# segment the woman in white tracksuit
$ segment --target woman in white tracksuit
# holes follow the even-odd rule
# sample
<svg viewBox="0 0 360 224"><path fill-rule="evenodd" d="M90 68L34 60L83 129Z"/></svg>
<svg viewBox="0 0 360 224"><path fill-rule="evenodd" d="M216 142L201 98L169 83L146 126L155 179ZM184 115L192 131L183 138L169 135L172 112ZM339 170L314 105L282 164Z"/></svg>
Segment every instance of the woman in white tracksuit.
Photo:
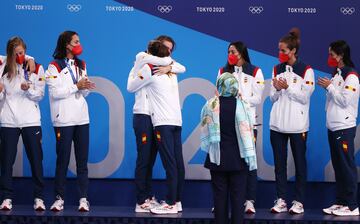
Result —
<svg viewBox="0 0 360 224"><path fill-rule="evenodd" d="M257 133L256 126L259 125L256 121L257 114L256 113L256 106L260 104L262 99L262 95L264 88L264 77L261 69L258 67L251 64L250 59L246 45L240 41L229 43L228 50L228 59L226 65L218 71L218 77L222 74L226 72L232 73L238 81L239 85L239 91L241 99L245 101L250 104L249 111L254 127L254 136L256 142ZM256 212L255 207L257 184L257 169L249 171L247 179L246 190L245 212L249 214L253 214Z"/></svg>
<svg viewBox="0 0 360 224"><path fill-rule="evenodd" d="M158 54L153 52L154 55L148 53L159 48L157 45L162 44L160 40L158 43L150 42L147 52L141 52L137 54L135 63L129 74L127 86L127 91L135 93L135 101L133 109L133 126L136 138L137 152L135 175L136 195L137 201L135 209L135 212L150 212L151 209L159 205L152 192L152 171L158 150L156 145L154 133L154 128L151 120L149 102L147 90L147 86L142 87L144 80L139 77L139 70L145 65L154 67L152 69L170 67L172 73L183 73L183 66L173 60L169 57L161 57L153 56Z"/></svg>
<svg viewBox="0 0 360 224"><path fill-rule="evenodd" d="M306 143L309 127L309 117L310 97L314 90L314 71L310 66L302 62L298 57L300 42L299 38L300 32L296 27L279 40L279 59L280 63L274 67L270 98L273 103L270 116L270 138L274 156L277 199L274 206L271 208L271 212L276 213L284 212L288 211L286 202L287 174L287 148L289 139L294 160L296 173L295 177L295 186L296 184L295 198L289 211L290 213L299 214L304 212L303 204L305 197L305 190L307 178L306 151Z"/></svg>
<svg viewBox="0 0 360 224"><path fill-rule="evenodd" d="M327 90L326 111L326 126L328 130L328 140L330 148L331 159L335 174L336 188L336 203L328 208L323 209L323 213L341 216L358 216L359 212L357 200L357 192L358 188L357 175L357 168L354 155L355 151L354 141L356 133L356 122L358 113L359 91L359 73L353 68L355 67L351 59L349 44L342 40L331 42L329 49L328 66L336 68L331 79L324 77L318 79L318 84Z"/></svg>
<svg viewBox="0 0 360 224"><path fill-rule="evenodd" d="M165 74L163 72L155 73L160 70L155 68L150 64L146 64L140 69L135 78L141 83L140 88L147 87L147 94L148 96L151 119L155 132L155 139L157 146L159 149L161 159L166 172L168 191L165 202L154 208L150 209L151 212L157 214L162 214L177 213L182 210L181 205L181 196L185 173L182 153L181 130L182 121L177 79L176 75L171 73ZM169 56L170 52L166 46L162 44L157 46L162 49L158 51L161 54L155 54L150 51L154 56L165 57ZM164 48L168 52L162 53L160 52L164 52ZM153 43L158 44L155 40Z"/></svg>
<svg viewBox="0 0 360 224"><path fill-rule="evenodd" d="M35 72L30 72L27 68L25 56L26 46L23 40L19 37L14 37L9 40L7 44L7 57L4 66L1 70L0 97L3 106L0 117L1 125L1 140L2 144L1 159L1 188L3 201L0 207L3 210L12 210L12 204L13 193L12 184L12 177L13 167L17 152L17 148L19 137L21 134L26 153L30 163L34 185L34 209L42 211L45 210L43 198L43 190L44 186L42 161L43 155L41 142L42 138L42 134L40 116L40 110L38 102L43 98L45 85L44 70L42 66L37 63Z"/></svg>
<svg viewBox="0 0 360 224"><path fill-rule="evenodd" d="M74 148L76 164L76 171L80 197L78 211L89 211L90 206L88 200L88 170L87 166L89 149L89 119L88 106L85 98L95 86L88 78L85 62L77 57L82 53L82 47L77 33L73 31L65 31L59 36L56 48L53 55L54 59L50 64L46 73L46 79L49 90L51 117L54 128L56 140L56 152L57 156L55 178L55 201L51 207L51 211L60 211L64 209L65 183L70 157L72 141L74 144Z"/></svg>

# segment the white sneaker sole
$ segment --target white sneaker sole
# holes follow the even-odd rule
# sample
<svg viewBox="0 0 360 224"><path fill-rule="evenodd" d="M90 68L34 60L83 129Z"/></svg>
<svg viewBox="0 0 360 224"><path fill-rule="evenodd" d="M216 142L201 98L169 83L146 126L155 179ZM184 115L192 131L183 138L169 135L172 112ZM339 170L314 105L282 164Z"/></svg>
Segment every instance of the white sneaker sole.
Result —
<svg viewBox="0 0 360 224"><path fill-rule="evenodd" d="M327 214L328 215L332 215L333 211L337 211L335 210L322 209L323 213Z"/></svg>
<svg viewBox="0 0 360 224"><path fill-rule="evenodd" d="M63 210L64 208L63 207L59 209L58 209L54 207L54 208L49 209L54 212L59 212Z"/></svg>
<svg viewBox="0 0 360 224"><path fill-rule="evenodd" d="M333 215L338 216L359 216L359 213L345 213L347 214L343 213L337 213L337 211L335 211L334 210Z"/></svg>
<svg viewBox="0 0 360 224"><path fill-rule="evenodd" d="M151 213L154 214L160 215L167 214L178 214L178 213L177 209L176 211L160 211L162 212L154 211L150 210Z"/></svg>
<svg viewBox="0 0 360 224"><path fill-rule="evenodd" d="M271 213L283 213L288 211L287 208L279 210L277 210L274 208L272 208L271 211Z"/></svg>
<svg viewBox="0 0 360 224"><path fill-rule="evenodd" d="M305 211L300 211L298 212L290 209L289 212L291 214L295 215L299 214L303 214L304 212Z"/></svg>

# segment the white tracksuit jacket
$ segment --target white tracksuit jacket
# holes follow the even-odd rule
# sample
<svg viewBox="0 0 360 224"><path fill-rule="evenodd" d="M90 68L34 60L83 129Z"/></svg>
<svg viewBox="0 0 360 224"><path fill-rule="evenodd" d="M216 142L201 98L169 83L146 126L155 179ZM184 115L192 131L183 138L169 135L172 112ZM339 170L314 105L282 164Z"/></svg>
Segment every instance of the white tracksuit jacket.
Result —
<svg viewBox="0 0 360 224"><path fill-rule="evenodd" d="M271 83L270 99L273 103L270 116L270 129L282 133L303 133L309 131L309 116L310 98L315 88L314 73L313 69L309 66L298 60L297 60L293 66L288 65L284 63L275 66L273 70L273 79L277 79L284 78L289 86L286 90L283 89L279 91L276 90Z"/></svg>

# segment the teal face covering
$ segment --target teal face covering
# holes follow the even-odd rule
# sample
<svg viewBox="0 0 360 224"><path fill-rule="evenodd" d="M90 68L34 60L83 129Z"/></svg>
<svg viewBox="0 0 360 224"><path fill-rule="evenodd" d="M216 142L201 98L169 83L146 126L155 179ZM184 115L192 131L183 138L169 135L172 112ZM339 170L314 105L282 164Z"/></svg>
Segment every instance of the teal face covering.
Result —
<svg viewBox="0 0 360 224"><path fill-rule="evenodd" d="M219 96L228 97L235 97L238 95L239 87L238 82L234 76L234 75L231 74L227 72L222 74L218 77L216 84L217 89L219 93Z"/></svg>

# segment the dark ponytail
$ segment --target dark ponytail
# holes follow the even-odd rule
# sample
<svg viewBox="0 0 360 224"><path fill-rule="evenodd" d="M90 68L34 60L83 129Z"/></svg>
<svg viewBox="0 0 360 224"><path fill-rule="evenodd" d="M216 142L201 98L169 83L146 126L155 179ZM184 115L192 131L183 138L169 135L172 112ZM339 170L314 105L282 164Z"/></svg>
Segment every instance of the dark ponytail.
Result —
<svg viewBox="0 0 360 224"><path fill-rule="evenodd" d="M250 64L252 64L251 63L247 47L243 42L239 41L235 42L233 42L228 45L228 49L231 47L229 46L234 46L244 60L246 62ZM227 62L224 68L223 72L227 72L232 73L234 72L234 65L231 65Z"/></svg>
<svg viewBox="0 0 360 224"><path fill-rule="evenodd" d="M332 51L337 55L342 56L342 59L345 65L350 67L354 68L355 66L351 59L351 54L349 45L343 40L337 40L339 41L331 42L329 46L331 51Z"/></svg>

